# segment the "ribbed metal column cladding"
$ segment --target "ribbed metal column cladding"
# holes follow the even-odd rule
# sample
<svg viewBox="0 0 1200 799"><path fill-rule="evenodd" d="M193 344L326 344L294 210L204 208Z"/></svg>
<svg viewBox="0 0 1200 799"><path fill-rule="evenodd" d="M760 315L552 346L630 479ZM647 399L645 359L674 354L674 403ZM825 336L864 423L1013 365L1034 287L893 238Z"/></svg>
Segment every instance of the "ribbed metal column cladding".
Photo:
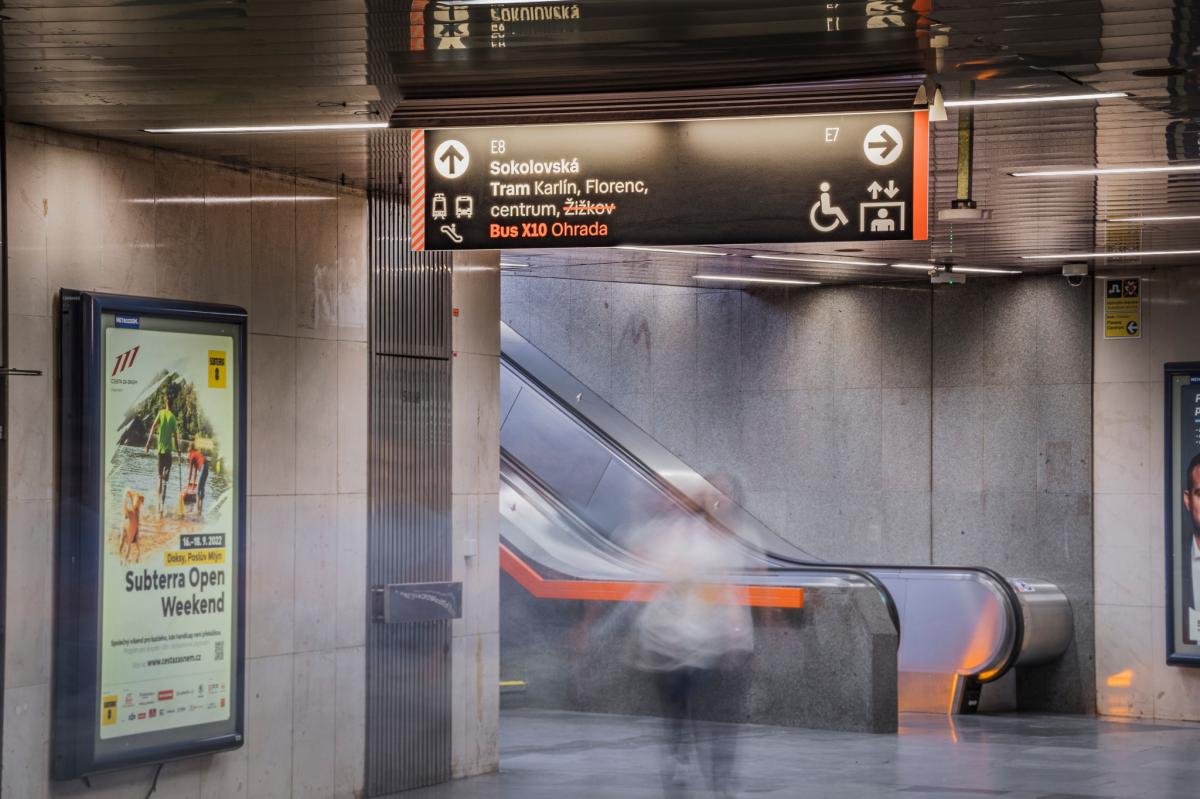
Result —
<svg viewBox="0 0 1200 799"><path fill-rule="evenodd" d="M451 420L450 359L451 268L448 255L413 253L408 250L408 214L398 181L407 166L407 138L400 130L374 133L370 152L375 180L370 199L371 334L369 480L368 584L448 581L451 577ZM451 775L451 633L449 621L391 625L367 622L366 794L380 796L446 781Z"/></svg>

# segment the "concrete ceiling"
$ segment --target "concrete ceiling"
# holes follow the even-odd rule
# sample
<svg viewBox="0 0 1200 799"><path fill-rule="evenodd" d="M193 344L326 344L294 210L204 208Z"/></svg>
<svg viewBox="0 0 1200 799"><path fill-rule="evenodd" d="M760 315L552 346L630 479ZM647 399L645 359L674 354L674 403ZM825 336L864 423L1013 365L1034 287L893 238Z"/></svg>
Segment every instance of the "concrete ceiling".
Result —
<svg viewBox="0 0 1200 799"><path fill-rule="evenodd" d="M979 97L1089 90L1130 92L1130 97L1093 103L980 109L977 114L975 199L993 214L989 223L970 225L933 222L930 244L858 245L862 252L836 253L837 247L721 247L729 256L702 259L608 250L516 252L505 256L538 274L688 284L699 265L800 275L830 282L907 278L886 267L751 262L743 253L823 254L879 262L952 259L961 264L1057 271L1059 263L1036 265L1018 257L1041 252L1200 249L1200 225L1194 223L1110 223L1115 216L1200 214L1200 173L1018 179L1007 174L1020 168L1154 166L1200 159L1200 23L1192 0L920 0L835 3L790 0L694 1L580 0L581 20L578 24L557 23L493 48L490 26L475 26L455 50L442 50L432 4L378 0L5 0L1 14L7 119L185 151L216 159L360 185L369 183L371 154L387 133L172 136L146 134L145 127L293 124L392 120L395 125L444 120L492 122L647 115L668 102L690 114L713 114L737 100L749 109L829 109L841 101L859 108L901 103L915 80L932 75L952 98L962 80L974 79ZM934 126L932 210L946 208L954 195L955 116ZM1131 263L1177 265L1181 259L1156 257L1108 263L1115 269Z"/></svg>

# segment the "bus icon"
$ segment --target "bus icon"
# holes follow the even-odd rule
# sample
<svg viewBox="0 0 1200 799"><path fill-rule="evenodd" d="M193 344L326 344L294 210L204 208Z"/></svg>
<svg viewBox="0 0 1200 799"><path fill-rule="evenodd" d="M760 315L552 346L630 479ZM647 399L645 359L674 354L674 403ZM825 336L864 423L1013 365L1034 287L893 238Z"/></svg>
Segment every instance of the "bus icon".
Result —
<svg viewBox="0 0 1200 799"><path fill-rule="evenodd" d="M473 198L469 195L461 195L456 197L455 206L455 217L459 219L471 219L473 216Z"/></svg>

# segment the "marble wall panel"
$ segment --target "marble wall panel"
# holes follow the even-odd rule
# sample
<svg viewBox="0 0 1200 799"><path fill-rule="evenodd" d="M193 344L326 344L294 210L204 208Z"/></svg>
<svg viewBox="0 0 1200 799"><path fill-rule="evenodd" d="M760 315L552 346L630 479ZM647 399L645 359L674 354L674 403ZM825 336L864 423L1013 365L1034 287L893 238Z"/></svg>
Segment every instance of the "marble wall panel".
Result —
<svg viewBox="0 0 1200 799"><path fill-rule="evenodd" d="M292 336L297 329L296 298L295 290L297 245L295 180L257 171L251 174L251 187L254 200L251 205L251 221L252 227L251 250L254 267L251 282L252 302L255 306L255 314L251 318L250 330L255 333Z"/></svg>
<svg viewBox="0 0 1200 799"><path fill-rule="evenodd" d="M336 723L336 655L331 649L322 651L304 652L293 655L292 690L292 756L291 799L327 799L333 794L335 777Z"/></svg>
<svg viewBox="0 0 1200 799"><path fill-rule="evenodd" d="M297 403L296 340L291 337L259 335L251 335L249 348L250 372L250 489L252 493L262 495L286 495L295 493L298 445L297 438Z"/></svg>
<svg viewBox="0 0 1200 799"><path fill-rule="evenodd" d="M163 277L160 269L158 228L161 197L157 193L160 184L159 163L155 153L146 149L102 140L99 149L102 182L107 195L104 199L104 237L101 244L101 271L105 278L105 285L96 287L112 292L144 296L152 296L161 292L160 281ZM205 268L200 269L201 280L209 277ZM211 291L213 282L209 279L205 288ZM200 198L187 197L189 203Z"/></svg>
<svg viewBox="0 0 1200 799"><path fill-rule="evenodd" d="M246 674L247 706L246 710L248 759L247 795L259 799L291 799L293 783L294 710L293 655L286 654L274 657L251 658L247 663Z"/></svg>
<svg viewBox="0 0 1200 799"><path fill-rule="evenodd" d="M302 180L296 185L295 218L295 313L296 335L309 338L336 339L338 335L338 249L339 205L337 188L331 185Z"/></svg>
<svg viewBox="0 0 1200 799"><path fill-rule="evenodd" d="M298 495L295 500L294 634L292 652L328 651L335 647L338 606L338 527L337 512L340 504L336 495Z"/></svg>
<svg viewBox="0 0 1200 799"><path fill-rule="evenodd" d="M9 189L7 200L10 305L25 310L26 315L43 316L50 314L51 301L47 263L47 244L48 210L46 149L41 129L10 125L7 129L6 161Z"/></svg>
<svg viewBox="0 0 1200 799"><path fill-rule="evenodd" d="M337 248L338 256L337 283L338 299L337 304L338 338L342 340L367 341L368 296L367 205L365 195L344 188L338 196L338 235Z"/></svg>
<svg viewBox="0 0 1200 799"><path fill-rule="evenodd" d="M155 259L158 266L155 292L157 296L193 299L207 299L212 277L209 259L205 250L206 236L206 170L204 161L163 151L157 151L154 163L154 192L149 198L153 204L155 229L153 238Z"/></svg>
<svg viewBox="0 0 1200 799"><path fill-rule="evenodd" d="M252 313L252 257L253 213L246 213L251 194L251 178L249 172L206 161L205 168L205 194L209 202L205 207L205 248L211 264L213 300L245 308Z"/></svg>
<svg viewBox="0 0 1200 799"><path fill-rule="evenodd" d="M213 799L302 795L355 797L362 789L362 695L332 688L334 672L362 686L365 598L366 380L366 214L362 193L305 183L302 191L330 198L298 209L295 178L245 170L126 144L9 125L8 188L13 315L10 330L17 366L42 370L42 377L13 379L8 390L11 426L8 525L24 534L9 537L3 795L124 797L145 791L153 769L126 770L94 779L89 791L81 783L51 784L48 778L49 661L56 434L54 305L61 287L231 303L249 309L253 334L250 343L250 491L248 539L248 747L165 767L155 796Z"/></svg>
<svg viewBox="0 0 1200 799"><path fill-rule="evenodd" d="M296 450L295 491L299 494L333 494L338 492L339 414L340 377L341 366L338 360L339 343L333 340L298 338L295 342L295 425L294 434Z"/></svg>

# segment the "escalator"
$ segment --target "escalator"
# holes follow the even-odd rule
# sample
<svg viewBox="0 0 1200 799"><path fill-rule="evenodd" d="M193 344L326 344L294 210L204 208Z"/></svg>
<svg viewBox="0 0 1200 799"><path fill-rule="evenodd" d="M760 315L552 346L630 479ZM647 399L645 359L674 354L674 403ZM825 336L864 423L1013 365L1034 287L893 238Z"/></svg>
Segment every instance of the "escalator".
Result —
<svg viewBox="0 0 1200 799"><path fill-rule="evenodd" d="M1048 582L1006 578L986 568L839 564L823 562L762 524L508 326L503 324L501 378L501 468L502 564L510 576L521 577L529 590L552 582L561 597L583 590L620 592L652 578L652 571L638 558L636 541L646 520L711 501L759 567L744 581L767 590L849 590L868 593L883 607L901 635L896 661L899 709L932 712L971 712L981 707L1002 709L1014 706L1013 668L1056 660L1067 650L1073 631L1071 608L1062 592Z"/></svg>

